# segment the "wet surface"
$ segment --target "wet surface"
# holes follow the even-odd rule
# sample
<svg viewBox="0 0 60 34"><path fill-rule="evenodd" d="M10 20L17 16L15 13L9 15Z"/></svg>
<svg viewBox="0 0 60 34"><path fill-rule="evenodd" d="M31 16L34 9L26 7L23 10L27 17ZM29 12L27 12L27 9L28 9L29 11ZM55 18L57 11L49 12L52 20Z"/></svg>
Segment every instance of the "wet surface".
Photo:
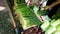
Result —
<svg viewBox="0 0 60 34"><path fill-rule="evenodd" d="M5 9L4 10L0 10L0 34L15 34L13 27L12 23L11 25L12 22L10 16L8 9L7 9L5 4L4 1L5 0L0 0L0 5L1 7L5 7Z"/></svg>
<svg viewBox="0 0 60 34"><path fill-rule="evenodd" d="M0 34L14 34L14 30L12 24L11 23L11 19L9 13L9 11L0 11Z"/></svg>

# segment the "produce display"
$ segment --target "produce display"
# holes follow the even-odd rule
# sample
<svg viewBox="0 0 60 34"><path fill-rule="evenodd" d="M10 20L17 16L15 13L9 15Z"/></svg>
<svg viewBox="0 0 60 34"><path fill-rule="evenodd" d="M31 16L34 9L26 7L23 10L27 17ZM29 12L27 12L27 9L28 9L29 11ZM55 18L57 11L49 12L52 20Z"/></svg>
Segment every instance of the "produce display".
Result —
<svg viewBox="0 0 60 34"><path fill-rule="evenodd" d="M52 20L48 21L48 19L46 21L44 21L44 23L41 23L40 19L37 17L37 15L39 16L46 15L48 14L48 11L43 10L41 11L41 10L37 11L35 14L33 9L32 10L31 7L26 5L25 3L21 3L19 4L19 3L16 3L16 7L18 12L22 15L22 18L23 18L24 23L21 23L24 30L25 30L23 33L25 33L25 34L31 34L32 33L32 34L37 34L37 33L34 33L35 31L33 31L35 26L40 26L41 28L40 30L42 29L42 31L46 32L44 34L57 34L57 33L60 34L60 18L56 18L59 17L59 13L53 17ZM39 28L38 27L35 30L38 32L38 30ZM41 34L40 32L39 34ZM33 7L32 7L33 8ZM38 9L37 9L38 10ZM36 15L37 14L37 15ZM33 27L33 28L32 27ZM33 29L33 30L32 29ZM36 30L37 29L37 30ZM28 32L28 33L27 33ZM33 32L33 33L32 32Z"/></svg>

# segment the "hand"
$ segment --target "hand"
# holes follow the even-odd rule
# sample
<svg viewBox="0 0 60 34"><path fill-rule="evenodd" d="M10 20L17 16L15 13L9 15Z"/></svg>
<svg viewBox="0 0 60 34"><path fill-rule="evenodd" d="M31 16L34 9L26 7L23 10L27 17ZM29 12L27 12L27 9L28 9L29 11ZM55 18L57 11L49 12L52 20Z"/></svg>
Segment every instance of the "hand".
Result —
<svg viewBox="0 0 60 34"><path fill-rule="evenodd" d="M52 7L49 6L47 6L46 5L45 10L47 10Z"/></svg>

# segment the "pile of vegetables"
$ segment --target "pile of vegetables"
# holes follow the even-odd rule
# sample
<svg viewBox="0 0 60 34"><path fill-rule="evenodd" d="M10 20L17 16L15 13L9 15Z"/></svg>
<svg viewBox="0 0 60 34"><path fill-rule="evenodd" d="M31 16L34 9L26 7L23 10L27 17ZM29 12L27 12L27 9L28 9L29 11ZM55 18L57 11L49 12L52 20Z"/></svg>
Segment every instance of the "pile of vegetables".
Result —
<svg viewBox="0 0 60 34"><path fill-rule="evenodd" d="M39 19L35 14L33 10L28 6L24 3L19 3L21 4L17 4L16 7L19 13L20 12L22 14L23 18L26 23L22 23L23 28L25 29L27 28L27 29L32 26L34 25L37 26L41 24L43 25L39 26L43 29L44 32L45 30L45 34L60 34L60 19L56 17L59 17L59 14L53 17L51 21L49 22L50 21L46 21L42 24ZM41 16L41 15L48 14L45 10L41 11L38 11L37 14ZM24 24L25 24L25 25L24 26ZM24 28L24 27L25 27L26 28Z"/></svg>
<svg viewBox="0 0 60 34"><path fill-rule="evenodd" d="M46 22L41 25L41 27L45 32L45 34L60 34L60 19L55 20L54 18L52 21L51 19L51 22L46 21Z"/></svg>
<svg viewBox="0 0 60 34"><path fill-rule="evenodd" d="M36 26L41 24L40 20L37 18L32 9L27 6L23 3L19 4L17 4L16 7L18 11L19 12L20 12L23 17L23 18L26 23L22 23L23 29L27 29L33 26Z"/></svg>

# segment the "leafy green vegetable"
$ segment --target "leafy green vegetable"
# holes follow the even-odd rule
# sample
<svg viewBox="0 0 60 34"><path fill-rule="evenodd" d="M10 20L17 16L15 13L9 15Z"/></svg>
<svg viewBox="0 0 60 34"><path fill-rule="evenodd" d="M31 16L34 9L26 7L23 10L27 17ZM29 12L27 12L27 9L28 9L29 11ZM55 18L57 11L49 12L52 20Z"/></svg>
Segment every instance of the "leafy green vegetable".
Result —
<svg viewBox="0 0 60 34"><path fill-rule="evenodd" d="M17 7L17 10L22 14L24 20L26 21L26 25L25 26L27 28L33 26L33 25L40 25L41 23L40 20L36 16L34 13L32 9L25 5L25 4L17 4L16 8ZM22 25L23 27L24 25ZM22 23L23 24L23 23Z"/></svg>
<svg viewBox="0 0 60 34"><path fill-rule="evenodd" d="M46 30L49 26L49 22L47 21L45 22L43 22L45 23L41 25L41 27L45 32Z"/></svg>
<svg viewBox="0 0 60 34"><path fill-rule="evenodd" d="M60 19L56 20L57 21L50 23L52 24L50 25L55 27L60 24Z"/></svg>
<svg viewBox="0 0 60 34"><path fill-rule="evenodd" d="M58 32L59 30L60 32L60 24L56 27Z"/></svg>
<svg viewBox="0 0 60 34"><path fill-rule="evenodd" d="M55 30L56 32L56 28L54 27L49 27L49 29L44 33L47 34L52 34Z"/></svg>

